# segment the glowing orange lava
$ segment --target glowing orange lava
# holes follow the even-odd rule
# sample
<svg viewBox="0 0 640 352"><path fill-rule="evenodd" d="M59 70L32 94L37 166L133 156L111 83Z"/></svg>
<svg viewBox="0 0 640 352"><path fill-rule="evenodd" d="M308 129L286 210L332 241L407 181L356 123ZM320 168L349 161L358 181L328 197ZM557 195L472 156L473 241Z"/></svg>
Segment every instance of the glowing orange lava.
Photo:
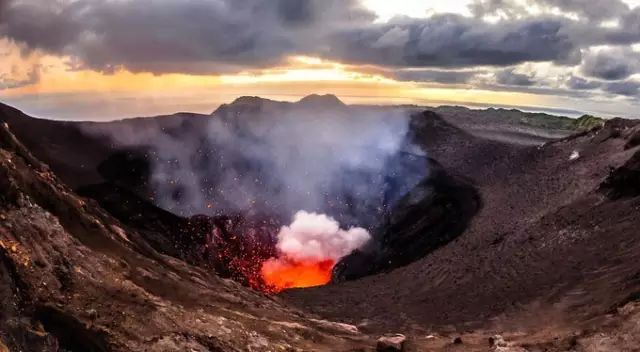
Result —
<svg viewBox="0 0 640 352"><path fill-rule="evenodd" d="M335 264L335 260L313 261L298 261L286 258L272 258L263 263L261 270L262 277L271 292L276 293L289 288L303 288L324 285L330 282L333 268Z"/></svg>

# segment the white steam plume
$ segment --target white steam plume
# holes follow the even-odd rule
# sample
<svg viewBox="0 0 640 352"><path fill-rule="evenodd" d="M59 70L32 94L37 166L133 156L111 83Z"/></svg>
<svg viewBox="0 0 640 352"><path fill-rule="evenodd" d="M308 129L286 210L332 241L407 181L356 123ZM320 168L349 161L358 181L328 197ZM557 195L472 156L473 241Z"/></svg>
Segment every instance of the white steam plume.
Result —
<svg viewBox="0 0 640 352"><path fill-rule="evenodd" d="M323 214L311 213L299 210L290 226L283 226L277 236L277 247L280 253L290 259L300 261L310 260L317 261L331 260L336 261L348 255L354 250L363 246L371 237L368 231L362 228L351 228L347 230L342 230L336 220Z"/></svg>
<svg viewBox="0 0 640 352"><path fill-rule="evenodd" d="M235 103L220 109L210 117L183 117L147 119L131 123L117 123L101 126L100 132L110 135L117 145L130 147L149 146L152 165L150 184L157 205L179 215L242 213L249 217L254 213L274 216L280 221L288 219L299 210L328 214L346 226L363 226L373 230L381 218L381 214L427 176L426 158L422 152L408 141L409 113L403 109L351 107L329 102L318 104L282 103L252 98L240 98Z"/></svg>

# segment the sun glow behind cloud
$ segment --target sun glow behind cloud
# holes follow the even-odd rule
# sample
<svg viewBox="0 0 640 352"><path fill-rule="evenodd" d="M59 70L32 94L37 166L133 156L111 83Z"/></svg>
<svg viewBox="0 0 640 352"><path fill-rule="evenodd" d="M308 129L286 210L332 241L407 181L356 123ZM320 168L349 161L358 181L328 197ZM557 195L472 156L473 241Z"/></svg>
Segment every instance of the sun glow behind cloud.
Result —
<svg viewBox="0 0 640 352"><path fill-rule="evenodd" d="M109 74L91 70L74 70L69 67L67 58L51 57L40 58L40 78L38 82L15 88L0 90L0 99L24 109L28 113L43 117L68 119L103 120L135 116L145 116L186 111L209 113L219 104L226 103L241 95L255 95L278 100L293 101L311 93L336 94L347 103L384 105L391 104L415 104L420 105L477 103L503 105L538 105L542 103L539 97L528 94L465 89L434 85L427 85L410 82L400 82L386 76L378 69L365 67L359 68L339 63L308 57L291 57L287 64L281 67L243 72L233 75L206 75L134 73L126 70L118 70Z"/></svg>
<svg viewBox="0 0 640 352"><path fill-rule="evenodd" d="M220 104L229 102L239 96L255 95L278 100L293 101L309 94L336 94L347 103L384 105L391 104L413 104L420 105L465 104L543 107L562 106L563 102L532 94L504 91L496 91L453 85L396 81L390 76L388 69L372 66L353 65L307 56L291 56L282 66L223 75L166 74L136 73L121 69L108 73L87 69L80 69L67 57L60 57L33 52L27 57L21 56L19 47L5 40L0 45L9 56L17 59L12 61L12 67L4 75L15 73L26 83L22 86L0 89L0 100L18 107L30 114L41 117L62 119L107 120L127 117L166 114L182 111L209 113ZM24 79L32 69L37 70L37 79L32 82Z"/></svg>
<svg viewBox="0 0 640 352"><path fill-rule="evenodd" d="M330 93L338 95L347 103L377 104L412 104L480 102L503 104L517 102L534 103L523 95L502 92L468 91L453 88L431 87L409 82L400 82L386 76L383 68L351 65L307 56L291 56L283 65L266 69L256 69L235 74L219 75L167 74L137 73L121 69L108 73L87 69L78 68L69 57L62 57L33 52L26 58L21 52L21 48L11 41L1 41L0 46L8 57L13 57L12 66L4 75L16 74L24 85L0 88L0 99L37 116L52 118L100 120L133 116L172 113L178 111L210 112L219 104L228 102L241 95L258 95L268 98L291 101L312 93ZM26 80L31 69L37 71L37 78L31 82Z"/></svg>
<svg viewBox="0 0 640 352"><path fill-rule="evenodd" d="M236 84L251 84L271 82L319 82L323 81L340 82L356 81L376 83L394 83L394 81L379 74L372 73L360 72L353 67L335 62L324 60L319 58L299 56L289 58L289 64L283 67L236 74L219 76L221 83Z"/></svg>

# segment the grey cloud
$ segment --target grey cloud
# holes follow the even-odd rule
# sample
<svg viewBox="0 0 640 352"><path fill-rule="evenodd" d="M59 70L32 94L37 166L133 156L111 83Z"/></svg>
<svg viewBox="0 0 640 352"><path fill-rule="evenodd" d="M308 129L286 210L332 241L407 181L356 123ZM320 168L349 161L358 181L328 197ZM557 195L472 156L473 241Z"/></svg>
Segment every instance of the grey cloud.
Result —
<svg viewBox="0 0 640 352"><path fill-rule="evenodd" d="M498 72L495 75L497 83L504 85L517 86L533 86L536 82L532 76L520 73L516 73L513 68L509 68Z"/></svg>
<svg viewBox="0 0 640 352"><path fill-rule="evenodd" d="M45 4L36 0L14 1L7 0L3 7L2 17L3 25L0 29L2 34L18 41L23 42L30 46L56 53L60 53L68 45L76 41L82 28L77 22L79 15L87 5L76 3L65 3L53 2Z"/></svg>
<svg viewBox="0 0 640 352"><path fill-rule="evenodd" d="M481 18L486 16L495 15L501 15L509 18L513 18L527 14L527 9L520 4L512 0L477 0L469 5L469 8L474 15Z"/></svg>
<svg viewBox="0 0 640 352"><path fill-rule="evenodd" d="M603 43L625 45L640 42L640 7L637 7L632 10L620 15L620 24L618 28L600 30L590 35L595 35L598 40Z"/></svg>
<svg viewBox="0 0 640 352"><path fill-rule="evenodd" d="M0 0L0 20L4 18L5 12L9 2L8 0Z"/></svg>
<svg viewBox="0 0 640 352"><path fill-rule="evenodd" d="M603 20L615 18L629 11L629 6L622 1L618 0L597 1L589 0L551 0L533 1L529 0L530 3L544 3L545 6L556 8L562 11L578 14L590 19Z"/></svg>
<svg viewBox="0 0 640 352"><path fill-rule="evenodd" d="M567 89L568 88L551 87L540 83L530 86L504 85L488 82L483 82L478 85L478 88L494 91L512 92L516 92L541 95L570 97L575 98L590 98L594 95L593 92Z"/></svg>
<svg viewBox="0 0 640 352"><path fill-rule="evenodd" d="M309 27L311 25L336 25L336 22L341 23L355 23L362 22L369 23L375 19L374 14L365 9L360 3L354 0L276 0L277 12L279 18L286 24ZM270 6L268 1L266 7Z"/></svg>
<svg viewBox="0 0 640 352"><path fill-rule="evenodd" d="M621 46L633 44L640 42L640 7L625 11L610 19L616 20L618 25L611 27L605 26L601 26L599 22L582 18L580 21L572 21L571 25L567 28L567 32L576 44L584 48L603 45L614 46Z"/></svg>
<svg viewBox="0 0 640 352"><path fill-rule="evenodd" d="M431 82L449 84L462 84L467 83L475 76L484 71L456 71L434 70L401 70L393 73L392 77L397 80L402 81L425 82Z"/></svg>
<svg viewBox="0 0 640 352"><path fill-rule="evenodd" d="M614 94L618 95L622 95L632 97L636 97L640 96L640 82L636 81L630 81L613 82L606 84L604 89L608 92Z"/></svg>
<svg viewBox="0 0 640 352"><path fill-rule="evenodd" d="M597 1L589 0L528 0L523 4L522 2L513 0L476 0L469 6L472 13L479 17L494 15L499 15L508 18L526 17L531 16L531 13L525 5L535 5L549 10L556 9L562 12L576 14L586 19L599 21L616 18L626 13L630 10L628 5L620 0Z"/></svg>
<svg viewBox="0 0 640 352"><path fill-rule="evenodd" d="M371 22L374 16L363 9L356 0L343 1L333 0L284 0L267 2L258 0L198 0L183 2L166 0L108 1L80 0L72 2L47 2L36 0L11 1L7 8L0 34L49 52L67 54L77 57L89 67L109 71L121 66L136 71L210 73L240 70L245 67L265 67L280 62L283 57L297 52L319 32L326 28L338 28L344 23Z"/></svg>
<svg viewBox="0 0 640 352"><path fill-rule="evenodd" d="M583 78L575 76L571 76L567 81L567 85L570 89L579 90L591 90L600 88L602 86L602 82L587 80Z"/></svg>
<svg viewBox="0 0 640 352"><path fill-rule="evenodd" d="M180 2L166 0L112 1L79 0L44 4L38 0L14 1L8 6L3 33L12 38L51 52L68 54L77 57L89 67L108 70L123 66L136 71L171 72L178 70L197 73L237 70L243 67L262 67L272 65L291 54L319 54L332 58L385 65L427 67L431 66L460 67L479 65L512 65L527 61L567 61L576 56L577 48L565 32L566 21L555 18L542 18L493 24L477 19L454 15L441 15L419 20L397 20L390 24L375 24L373 15L362 8L356 0L282 0L265 2L257 0L204 0Z"/></svg>
<svg viewBox="0 0 640 352"><path fill-rule="evenodd" d="M313 20L312 0L278 0L278 11L281 17L285 22L295 24L307 23Z"/></svg>
<svg viewBox="0 0 640 352"><path fill-rule="evenodd" d="M399 27L393 27L372 44L372 47L380 49L381 48L402 48L408 42L410 34L408 29Z"/></svg>
<svg viewBox="0 0 640 352"><path fill-rule="evenodd" d="M639 54L634 52L629 49L624 49L616 48L614 49L602 50L586 56L582 66L583 73L589 76L607 80L618 80L625 79L639 70Z"/></svg>
<svg viewBox="0 0 640 352"><path fill-rule="evenodd" d="M457 15L439 15L424 19L395 19L395 23L374 25L338 33L334 36L329 50L323 54L331 57L351 61L387 65L422 67L464 67L482 65L507 66L525 62L555 61L564 62L575 59L578 49L563 30L567 22L560 19L544 18L522 21L515 21L492 24L479 19L467 18ZM397 31L399 27L409 33L409 40L400 48L380 48L375 44L390 31Z"/></svg>
<svg viewBox="0 0 640 352"><path fill-rule="evenodd" d="M596 45L627 45L640 42L640 7L631 8L621 0L600 1L586 0L528 0L524 1L510 0L477 0L469 6L473 14L478 18L482 18L486 16L497 16L502 19L499 23L514 21L535 20L545 16L562 20L564 24L562 31L568 36L573 44L584 49ZM555 15L543 15L531 13L529 6L533 5L540 7L548 13L555 13ZM602 22L612 20L618 21L619 26L601 26ZM576 16L569 19L561 14L571 14ZM577 55L572 59L577 60Z"/></svg>

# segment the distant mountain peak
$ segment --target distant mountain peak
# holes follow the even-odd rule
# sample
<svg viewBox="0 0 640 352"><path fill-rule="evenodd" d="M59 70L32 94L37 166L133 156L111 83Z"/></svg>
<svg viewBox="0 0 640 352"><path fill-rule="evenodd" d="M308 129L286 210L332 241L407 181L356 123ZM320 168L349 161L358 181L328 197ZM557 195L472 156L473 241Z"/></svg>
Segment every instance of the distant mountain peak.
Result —
<svg viewBox="0 0 640 352"><path fill-rule="evenodd" d="M242 96L237 98L229 105L251 105L262 104L275 101L257 96Z"/></svg>
<svg viewBox="0 0 640 352"><path fill-rule="evenodd" d="M283 104L280 102L256 96L242 96L239 97L229 104L223 104L216 110L211 114L214 115L219 113L223 113L227 111L240 111L242 110L259 111L266 106Z"/></svg>
<svg viewBox="0 0 640 352"><path fill-rule="evenodd" d="M314 109L342 109L348 106L339 99L339 98L331 94L322 95L314 94L305 97L294 103L282 102L259 97L257 96L243 96L239 97L229 104L223 104L212 114L222 113L232 111L259 111L271 107L281 107L286 106L307 108Z"/></svg>
<svg viewBox="0 0 640 352"><path fill-rule="evenodd" d="M336 96L331 94L320 95L316 94L312 94L305 97L298 101L297 104L306 106L327 108L334 107L343 107L347 106Z"/></svg>

